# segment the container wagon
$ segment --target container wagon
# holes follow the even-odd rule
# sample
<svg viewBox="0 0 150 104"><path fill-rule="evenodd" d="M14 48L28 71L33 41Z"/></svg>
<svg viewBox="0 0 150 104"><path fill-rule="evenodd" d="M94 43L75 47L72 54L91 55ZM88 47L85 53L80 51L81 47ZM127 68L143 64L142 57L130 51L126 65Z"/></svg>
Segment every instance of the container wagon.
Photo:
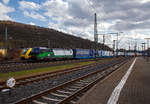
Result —
<svg viewBox="0 0 150 104"><path fill-rule="evenodd" d="M94 50L86 49L73 49L74 58L77 59L87 59L94 58Z"/></svg>

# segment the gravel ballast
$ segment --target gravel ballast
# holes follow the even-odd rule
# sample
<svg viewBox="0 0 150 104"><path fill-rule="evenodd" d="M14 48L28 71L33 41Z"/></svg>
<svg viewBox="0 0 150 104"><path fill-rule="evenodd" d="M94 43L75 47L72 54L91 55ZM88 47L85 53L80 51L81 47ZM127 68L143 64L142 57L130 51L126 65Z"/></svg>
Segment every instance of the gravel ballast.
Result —
<svg viewBox="0 0 150 104"><path fill-rule="evenodd" d="M101 70L102 68L103 67L108 65L108 63L104 63L106 64L102 64L88 68L84 69L85 70L76 71L63 75L62 75L52 78L46 80L38 81L40 82L35 82L31 84L29 84L15 88L12 89L12 93L10 96L8 92L2 93L1 91L0 96L0 104L9 104L17 101L23 98L31 96L31 95L39 93L41 91L43 91L57 86L66 82L77 78L85 75L88 73L89 73L93 72L97 70ZM114 62L109 62L109 64L112 63ZM121 60L120 61L121 63Z"/></svg>

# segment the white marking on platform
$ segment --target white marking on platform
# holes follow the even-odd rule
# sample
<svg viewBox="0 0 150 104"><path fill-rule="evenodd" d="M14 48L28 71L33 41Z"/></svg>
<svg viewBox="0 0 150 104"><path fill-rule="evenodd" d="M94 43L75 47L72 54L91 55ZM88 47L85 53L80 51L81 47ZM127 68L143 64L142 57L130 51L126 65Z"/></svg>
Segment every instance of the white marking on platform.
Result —
<svg viewBox="0 0 150 104"><path fill-rule="evenodd" d="M131 65L126 73L123 77L120 82L113 91L107 103L108 104L117 104L117 102L119 98L120 93L129 76L135 63L137 59L136 57L135 59Z"/></svg>

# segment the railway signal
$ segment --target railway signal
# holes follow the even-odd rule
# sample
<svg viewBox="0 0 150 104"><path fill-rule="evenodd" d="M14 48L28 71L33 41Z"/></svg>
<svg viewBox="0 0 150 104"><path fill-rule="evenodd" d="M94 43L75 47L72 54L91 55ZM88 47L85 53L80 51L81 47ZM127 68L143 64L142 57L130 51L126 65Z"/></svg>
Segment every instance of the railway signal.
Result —
<svg viewBox="0 0 150 104"><path fill-rule="evenodd" d="M11 88L15 86L16 80L12 77L13 78L9 78L6 83L6 85L7 87Z"/></svg>
<svg viewBox="0 0 150 104"><path fill-rule="evenodd" d="M9 96L10 95L12 94L11 89L15 86L16 82L16 80L12 77L10 78L6 81L6 85L8 89L4 89L1 91L4 95L4 93L9 92Z"/></svg>

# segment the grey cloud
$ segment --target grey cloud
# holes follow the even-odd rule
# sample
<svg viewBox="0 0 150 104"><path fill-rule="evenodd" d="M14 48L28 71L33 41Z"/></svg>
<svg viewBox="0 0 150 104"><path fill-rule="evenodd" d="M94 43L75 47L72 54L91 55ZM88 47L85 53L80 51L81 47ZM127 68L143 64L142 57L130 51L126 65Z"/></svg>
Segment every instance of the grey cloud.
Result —
<svg viewBox="0 0 150 104"><path fill-rule="evenodd" d="M93 17L94 13L92 15L91 12L92 14L91 10L87 4L88 3L84 0L83 1L81 0L69 0L68 3L69 4L68 7L68 15L72 17L72 19L67 19L64 21L64 25L67 26L83 27L87 26L86 27L93 23L94 19L93 21L94 15Z"/></svg>
<svg viewBox="0 0 150 104"><path fill-rule="evenodd" d="M70 26L71 28L71 26L78 27L86 27L90 25L89 21L88 21L85 19L73 18L74 19L69 19L65 20L63 24L66 26Z"/></svg>
<svg viewBox="0 0 150 104"><path fill-rule="evenodd" d="M114 21L118 20L125 21L120 23L117 22L114 26L113 28L116 29L123 30L134 29L143 27L139 25L145 25L146 29L150 24L146 23L135 25L136 22L141 22L146 21L150 19L150 14L149 16L150 10L149 12L150 6L150 2L144 3L137 2L136 0L91 0L89 1L93 3L93 8L94 6L96 10L98 15L100 15L100 17L98 18L99 22L106 20L107 21ZM77 26L81 27L84 26L88 26L91 24L93 24L94 18L93 14L94 14L90 7L90 6L86 0L81 1L77 0L69 0L68 3L69 4L68 11L68 15L74 18L72 19L66 19L63 24L66 26ZM102 13L103 15L102 17L101 15ZM112 28L113 27L109 28L112 29ZM86 22L88 23L85 23Z"/></svg>
<svg viewBox="0 0 150 104"><path fill-rule="evenodd" d="M83 5L83 4L79 4L79 2L69 2L69 6L68 11L69 9L69 14L74 17L77 18L87 19L89 16L90 12L85 9L89 9L85 7L84 9L82 5ZM85 5L86 4L84 4L84 5Z"/></svg>
<svg viewBox="0 0 150 104"><path fill-rule="evenodd" d="M150 2L142 3L141 3L137 0L89 0L89 1L93 3L90 4L88 2L88 0L66 0L64 1L62 0L60 1L64 3L59 3L57 0L56 3L54 3L49 1L47 5L47 6L42 7L47 10L48 10L46 15L52 19L56 20L60 26L65 28L67 32L67 28L74 30L72 29L74 28L78 28L74 31L80 30L80 29L84 30L84 28L88 28L92 25L94 24L94 13L91 6L93 4L93 7L96 9L98 17L98 25L103 22L106 23L114 24L107 30L120 31L125 31L141 29L149 29L150 25L150 21L149 23L150 17ZM79 33L75 32L75 34L80 34L81 37L81 34ZM55 16L55 14L58 18L52 17ZM91 30L94 28L90 28ZM59 19L60 16L61 19ZM90 31L89 29L88 33Z"/></svg>
<svg viewBox="0 0 150 104"><path fill-rule="evenodd" d="M126 30L127 31L128 30L141 29L150 29L150 21L146 21L142 23L132 23L124 21L125 22L117 22L114 26L110 27L113 28L113 29L121 31Z"/></svg>
<svg viewBox="0 0 150 104"><path fill-rule="evenodd" d="M102 6L103 6L103 10L100 11L103 11L104 16L101 17L102 20L110 20L112 21L119 20L123 22L118 22L110 28L113 28L119 30L125 30L138 29L142 28L141 29L149 28L150 26L150 22L146 22L150 19L150 2L142 3L138 2L135 0L91 0L95 6L95 7ZM144 22L142 23L136 24L136 22Z"/></svg>

